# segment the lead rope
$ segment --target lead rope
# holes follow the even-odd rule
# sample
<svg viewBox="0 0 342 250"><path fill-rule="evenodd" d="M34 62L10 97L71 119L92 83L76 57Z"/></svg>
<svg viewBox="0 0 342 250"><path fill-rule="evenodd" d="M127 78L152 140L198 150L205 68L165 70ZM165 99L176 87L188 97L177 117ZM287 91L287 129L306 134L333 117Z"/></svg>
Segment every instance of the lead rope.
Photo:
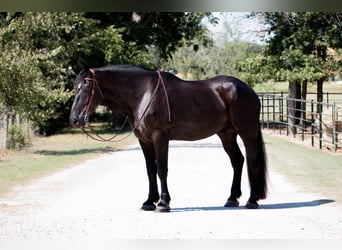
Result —
<svg viewBox="0 0 342 250"><path fill-rule="evenodd" d="M156 95L160 85L162 83L163 88L166 100L168 112L168 121L171 122L171 113L169 101L168 96L168 94L166 90L165 83L160 73L160 71L157 71L159 77L158 78L157 86L156 86L149 102L144 110L144 111L137 123L133 129L133 131L139 126L141 121L144 117L145 115Z"/></svg>
<svg viewBox="0 0 342 250"><path fill-rule="evenodd" d="M160 73L160 71L157 71L158 75L159 75L159 79L162 83L162 85L166 99L168 111L168 121L171 122L171 112L169 100L167 91L165 85L164 81Z"/></svg>
<svg viewBox="0 0 342 250"><path fill-rule="evenodd" d="M122 130L125 126L128 120L128 115L127 115L124 122L116 134L115 134L111 137L107 139L100 136L94 128L95 127L91 126L88 122L87 126L90 130L95 136L94 136L86 130L85 131L85 127L82 127L83 132L89 137L94 140L102 142L120 142L128 138L132 133L133 132L128 133L127 135L122 138L115 140L114 139L120 134Z"/></svg>
<svg viewBox="0 0 342 250"><path fill-rule="evenodd" d="M165 83L160 73L160 71L157 71L158 75L158 81L150 100L145 109L142 115L130 133L129 132L126 136L122 138L117 140L112 140L117 137L122 130L126 124L128 120L128 114L125 119L125 120L118 133L114 134L111 138L107 139L106 139L101 136L95 131L94 127L89 124L89 121L86 125L95 136L94 136L87 131L86 131L84 127L82 127L83 132L88 136L93 139L97 141L104 142L120 142L128 138L140 124L147 111L152 103L152 102L156 95L159 88L161 82L163 88L166 100L168 112L168 121L171 122L171 112L169 100L168 95L166 88ZM93 75L93 79L92 80L96 81L97 85L98 88L103 98L103 96L102 91L101 91L95 78L95 72L96 71L92 70L91 71Z"/></svg>

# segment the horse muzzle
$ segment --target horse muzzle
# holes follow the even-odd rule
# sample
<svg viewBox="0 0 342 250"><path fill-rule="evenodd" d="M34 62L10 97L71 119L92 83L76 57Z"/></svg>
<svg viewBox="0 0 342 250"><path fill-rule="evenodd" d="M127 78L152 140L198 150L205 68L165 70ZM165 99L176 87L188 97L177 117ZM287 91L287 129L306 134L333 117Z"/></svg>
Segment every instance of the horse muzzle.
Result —
<svg viewBox="0 0 342 250"><path fill-rule="evenodd" d="M79 117L74 116L70 116L69 121L70 119L70 123L73 127L78 128L84 127L88 122L88 116L87 116L83 114L82 114L80 115L79 116Z"/></svg>

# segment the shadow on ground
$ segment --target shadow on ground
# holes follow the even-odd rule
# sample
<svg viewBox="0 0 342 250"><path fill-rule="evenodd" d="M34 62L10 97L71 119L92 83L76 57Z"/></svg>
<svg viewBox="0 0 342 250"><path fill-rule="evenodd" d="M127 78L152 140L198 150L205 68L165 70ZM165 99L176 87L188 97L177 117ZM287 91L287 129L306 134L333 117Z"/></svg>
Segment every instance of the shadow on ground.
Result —
<svg viewBox="0 0 342 250"><path fill-rule="evenodd" d="M110 147L99 147L95 148L89 149L69 150L39 150L34 152L35 154L48 155L57 155L55 156L62 155L78 155L92 153L100 153L111 152L114 150Z"/></svg>
<svg viewBox="0 0 342 250"><path fill-rule="evenodd" d="M307 207L314 207L330 203L335 202L334 200L326 199L321 199L317 200L301 202L289 202L285 203L267 204L263 204L259 206L259 209L289 209ZM171 212L182 212L201 211L213 211L234 210L238 210L245 209L245 207L244 206L234 207L213 206L211 207L195 207L175 208L171 209Z"/></svg>

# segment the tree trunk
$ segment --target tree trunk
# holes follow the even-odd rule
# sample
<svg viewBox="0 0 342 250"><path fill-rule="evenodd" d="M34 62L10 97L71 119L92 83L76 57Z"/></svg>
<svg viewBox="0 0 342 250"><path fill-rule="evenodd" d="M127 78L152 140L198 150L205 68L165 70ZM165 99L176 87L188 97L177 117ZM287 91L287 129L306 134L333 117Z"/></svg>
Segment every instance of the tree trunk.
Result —
<svg viewBox="0 0 342 250"><path fill-rule="evenodd" d="M301 107L301 118L300 125L305 126L306 114L306 105L307 89L307 80L305 80L302 82L301 95L301 100L302 98Z"/></svg>
<svg viewBox="0 0 342 250"><path fill-rule="evenodd" d="M30 127L28 118L25 118L25 124L24 122L25 126L25 130L26 136L28 141L30 142L31 139L30 134Z"/></svg>
<svg viewBox="0 0 342 250"><path fill-rule="evenodd" d="M322 79L317 80L317 113L321 113L322 111L322 106L321 102L323 102L323 86L324 78L320 78Z"/></svg>
<svg viewBox="0 0 342 250"><path fill-rule="evenodd" d="M8 145L7 146L8 129L8 114L6 110L5 110L2 115L1 117L2 133L2 146L5 150L6 149Z"/></svg>
<svg viewBox="0 0 342 250"><path fill-rule="evenodd" d="M301 107L301 102L294 100L297 99L301 99L301 94L300 83L297 81L290 81L289 84L289 91L287 107L288 119L289 129L289 133L295 136L297 131L296 130L296 125L298 125L300 121L301 113L300 111Z"/></svg>

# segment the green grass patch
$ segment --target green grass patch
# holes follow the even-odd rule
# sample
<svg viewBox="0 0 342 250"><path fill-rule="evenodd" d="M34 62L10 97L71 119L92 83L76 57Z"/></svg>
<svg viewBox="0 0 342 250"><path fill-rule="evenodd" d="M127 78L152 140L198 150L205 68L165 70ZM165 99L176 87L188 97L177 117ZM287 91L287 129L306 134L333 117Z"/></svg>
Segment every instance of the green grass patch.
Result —
<svg viewBox="0 0 342 250"><path fill-rule="evenodd" d="M131 145L137 141L133 134L129 136L126 140L116 143L94 141L78 130L72 129L61 134L48 137L36 137L32 139L32 143L30 147L20 150L9 150L0 154L0 195L8 192L12 187L25 184L37 178L45 176L95 157L101 154L114 151ZM109 138L111 134L109 131L101 134L104 137ZM118 135L121 138L128 134Z"/></svg>
<svg viewBox="0 0 342 250"><path fill-rule="evenodd" d="M287 177L292 182L305 191L317 193L321 193L328 198L333 199L338 202L342 202L342 155L309 148L289 141L285 138L264 134L265 143L268 157L269 168Z"/></svg>
<svg viewBox="0 0 342 250"><path fill-rule="evenodd" d="M287 93L289 84L288 82L269 82L265 83L255 84L253 87L254 90L259 93L266 92L281 92ZM336 93L342 93L342 84L338 84L335 82L324 82L323 87L323 92ZM307 92L311 92L316 93L317 91L317 85L314 83L308 83L307 88Z"/></svg>
<svg viewBox="0 0 342 250"><path fill-rule="evenodd" d="M265 83L255 84L253 87L254 90L259 93L266 92L279 92L284 91L282 92L287 93L288 91L288 87L289 83L287 82L269 82Z"/></svg>

